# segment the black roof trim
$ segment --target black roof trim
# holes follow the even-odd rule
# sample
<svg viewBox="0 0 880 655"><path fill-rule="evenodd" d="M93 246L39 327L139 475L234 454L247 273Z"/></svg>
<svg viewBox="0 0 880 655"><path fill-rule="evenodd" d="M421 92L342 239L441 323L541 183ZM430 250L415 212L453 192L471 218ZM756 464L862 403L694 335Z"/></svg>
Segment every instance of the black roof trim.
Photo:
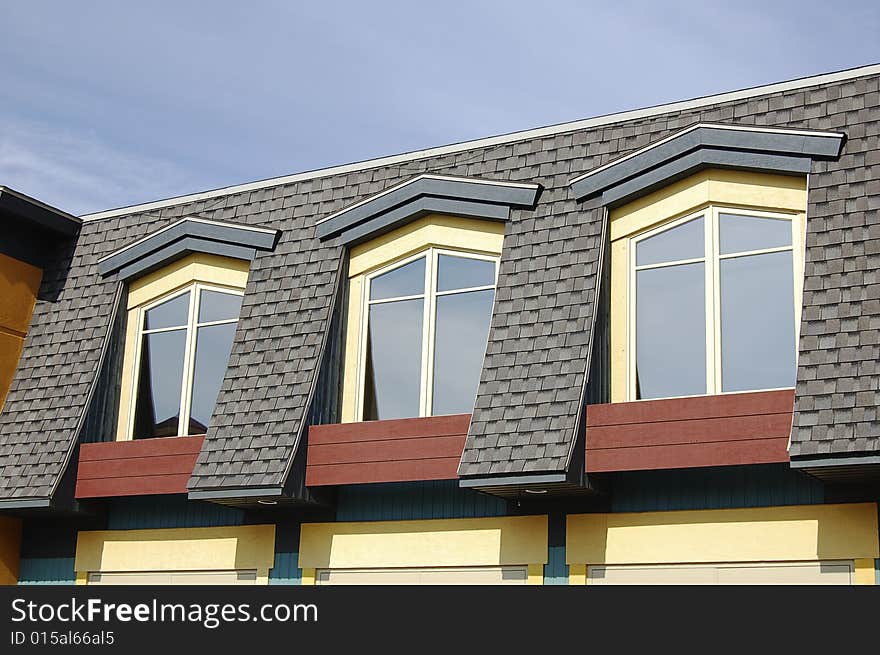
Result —
<svg viewBox="0 0 880 655"><path fill-rule="evenodd" d="M339 245L353 245L386 232L416 218L435 212L500 221L508 220L510 206L530 207L535 204L540 188L538 184L494 181L481 179L423 174L372 196L331 215L318 222L315 233L323 241L337 236Z"/></svg>
<svg viewBox="0 0 880 655"><path fill-rule="evenodd" d="M71 237L78 234L82 221L76 217L5 186L0 186L0 214L7 214L26 222L31 227L36 227L62 237Z"/></svg>
<svg viewBox="0 0 880 655"><path fill-rule="evenodd" d="M250 261L255 257L257 250L268 251L273 250L280 233L278 230L230 224L194 217L188 217L161 229L98 260L98 271L103 277L115 273L119 279L124 280L146 273L190 253L199 252L233 257Z"/></svg>
<svg viewBox="0 0 880 655"><path fill-rule="evenodd" d="M780 128L769 128L720 124L698 123L626 156L619 158L571 180L569 185L578 200L600 196L602 205L620 204L703 168L714 167L769 171L795 174L808 173L813 159L832 159L839 156L845 137L843 133Z"/></svg>

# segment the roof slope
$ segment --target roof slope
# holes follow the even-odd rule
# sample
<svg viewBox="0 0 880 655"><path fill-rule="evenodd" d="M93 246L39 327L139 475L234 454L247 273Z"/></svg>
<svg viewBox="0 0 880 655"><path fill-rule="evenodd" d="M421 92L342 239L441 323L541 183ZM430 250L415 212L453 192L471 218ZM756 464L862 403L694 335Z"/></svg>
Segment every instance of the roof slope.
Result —
<svg viewBox="0 0 880 655"><path fill-rule="evenodd" d="M642 117L633 120L499 143L250 190L85 222L68 267L61 259L46 275L19 370L0 418L0 497L47 497L60 474L88 400L114 304L115 284L98 276L96 260L185 216L275 228L283 232L273 253L260 253L253 261L230 362L210 430L190 483L190 490L251 489L282 486L307 413L339 273L342 247L316 240L315 225L322 218L424 172L541 184L544 189L534 210L512 209L506 233L487 353L460 472L466 476L566 471L584 400L603 219L599 211L574 202L568 186L570 179L699 121L846 131L848 139L839 162L816 162L811 176L805 302L792 452L880 447L875 410L878 400L878 286L880 167L878 75L871 76Z"/></svg>

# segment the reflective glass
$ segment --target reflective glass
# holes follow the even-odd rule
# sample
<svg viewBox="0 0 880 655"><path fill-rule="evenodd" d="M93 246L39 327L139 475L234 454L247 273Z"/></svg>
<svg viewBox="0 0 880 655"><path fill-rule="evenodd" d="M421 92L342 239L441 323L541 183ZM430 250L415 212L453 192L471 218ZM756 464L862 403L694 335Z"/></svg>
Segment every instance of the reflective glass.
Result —
<svg viewBox="0 0 880 655"><path fill-rule="evenodd" d="M135 412L133 438L145 438L175 436L179 434L179 418L185 344L186 340L186 329L143 335L137 396Z"/></svg>
<svg viewBox="0 0 880 655"><path fill-rule="evenodd" d="M216 325L199 327L197 331L191 407L188 434L204 434L209 425L219 391L227 368L236 326L235 322Z"/></svg>
<svg viewBox="0 0 880 655"><path fill-rule="evenodd" d="M173 327L179 327L186 326L188 320L189 304L191 292L187 292L157 305L145 312L145 317L144 328L149 330Z"/></svg>
<svg viewBox="0 0 880 655"><path fill-rule="evenodd" d="M433 399L433 415L472 413L486 347L494 297L494 289L441 296L437 298L436 312Z"/></svg>
<svg viewBox="0 0 880 655"><path fill-rule="evenodd" d="M237 319L239 315L242 301L242 296L239 294L227 293L204 289L200 292L200 296L198 318L198 322L201 323L232 319Z"/></svg>
<svg viewBox="0 0 880 655"><path fill-rule="evenodd" d="M364 420L389 419L420 416L421 365L423 324L423 298L370 305L369 309L364 398Z"/></svg>
<svg viewBox="0 0 880 655"><path fill-rule="evenodd" d="M719 217L719 237L720 253L723 255L778 247L791 246L792 240L792 222L788 220L730 214L721 213Z"/></svg>
<svg viewBox="0 0 880 655"><path fill-rule="evenodd" d="M705 270L703 262L690 264L643 270L636 273L636 397L644 399L706 394Z"/></svg>
<svg viewBox="0 0 880 655"><path fill-rule="evenodd" d="M637 242L636 247L636 265L640 266L700 258L705 257L705 238L703 217L699 217Z"/></svg>
<svg viewBox="0 0 880 655"><path fill-rule="evenodd" d="M495 281L495 262L491 261L440 254L438 258L437 291L447 291L493 285Z"/></svg>
<svg viewBox="0 0 880 655"><path fill-rule="evenodd" d="M721 302L722 385L723 391L740 391L794 386L796 379L792 252L784 252L738 257L721 260L720 267Z"/></svg>
<svg viewBox="0 0 880 655"><path fill-rule="evenodd" d="M407 264L375 277L370 282L370 300L377 300L423 294L425 290L425 269L426 261L424 256Z"/></svg>

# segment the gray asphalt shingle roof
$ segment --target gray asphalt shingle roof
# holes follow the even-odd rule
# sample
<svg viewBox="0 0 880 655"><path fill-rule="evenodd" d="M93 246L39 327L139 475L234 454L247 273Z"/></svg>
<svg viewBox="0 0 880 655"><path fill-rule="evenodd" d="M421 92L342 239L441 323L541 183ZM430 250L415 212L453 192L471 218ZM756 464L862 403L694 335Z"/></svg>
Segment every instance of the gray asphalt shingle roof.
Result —
<svg viewBox="0 0 880 655"><path fill-rule="evenodd" d="M113 308L116 284L98 275L97 259L185 216L275 228L282 232L274 252L257 253L252 266L229 366L210 429L189 485L191 490L281 487L306 417L344 249L315 238L315 223L320 219L423 172L535 183L544 187L535 210L513 209L506 229L494 316L471 427L460 467L462 476L564 471L569 460L583 398L602 232L602 214L575 202L567 184L574 177L699 121L846 131L848 139L839 161L814 163L810 184L805 288L792 455L880 450L880 425L876 408L880 401L880 280L880 93L875 75L516 141L224 195L85 223L68 263L63 257L46 273L18 371L0 419L0 498L48 497L61 474L87 404Z"/></svg>

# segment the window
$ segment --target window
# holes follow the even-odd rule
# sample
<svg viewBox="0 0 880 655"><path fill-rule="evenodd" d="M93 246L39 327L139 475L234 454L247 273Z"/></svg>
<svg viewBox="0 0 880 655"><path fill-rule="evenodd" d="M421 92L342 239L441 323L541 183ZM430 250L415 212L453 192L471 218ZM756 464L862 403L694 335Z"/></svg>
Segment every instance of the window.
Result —
<svg viewBox="0 0 880 655"><path fill-rule="evenodd" d="M631 238L629 250L629 399L645 399L793 387L796 374L796 323L795 244L801 240L798 215L710 206Z"/></svg>
<svg viewBox="0 0 880 655"><path fill-rule="evenodd" d="M364 282L360 361L361 389L360 397L361 421L472 412L486 347L495 291L498 257L431 247L422 252L368 274Z"/></svg>
<svg viewBox="0 0 880 655"><path fill-rule="evenodd" d="M135 360L133 409L129 437L133 439L205 434L227 366L242 299L242 291L195 282L182 290L177 290L132 312L138 330Z"/></svg>

